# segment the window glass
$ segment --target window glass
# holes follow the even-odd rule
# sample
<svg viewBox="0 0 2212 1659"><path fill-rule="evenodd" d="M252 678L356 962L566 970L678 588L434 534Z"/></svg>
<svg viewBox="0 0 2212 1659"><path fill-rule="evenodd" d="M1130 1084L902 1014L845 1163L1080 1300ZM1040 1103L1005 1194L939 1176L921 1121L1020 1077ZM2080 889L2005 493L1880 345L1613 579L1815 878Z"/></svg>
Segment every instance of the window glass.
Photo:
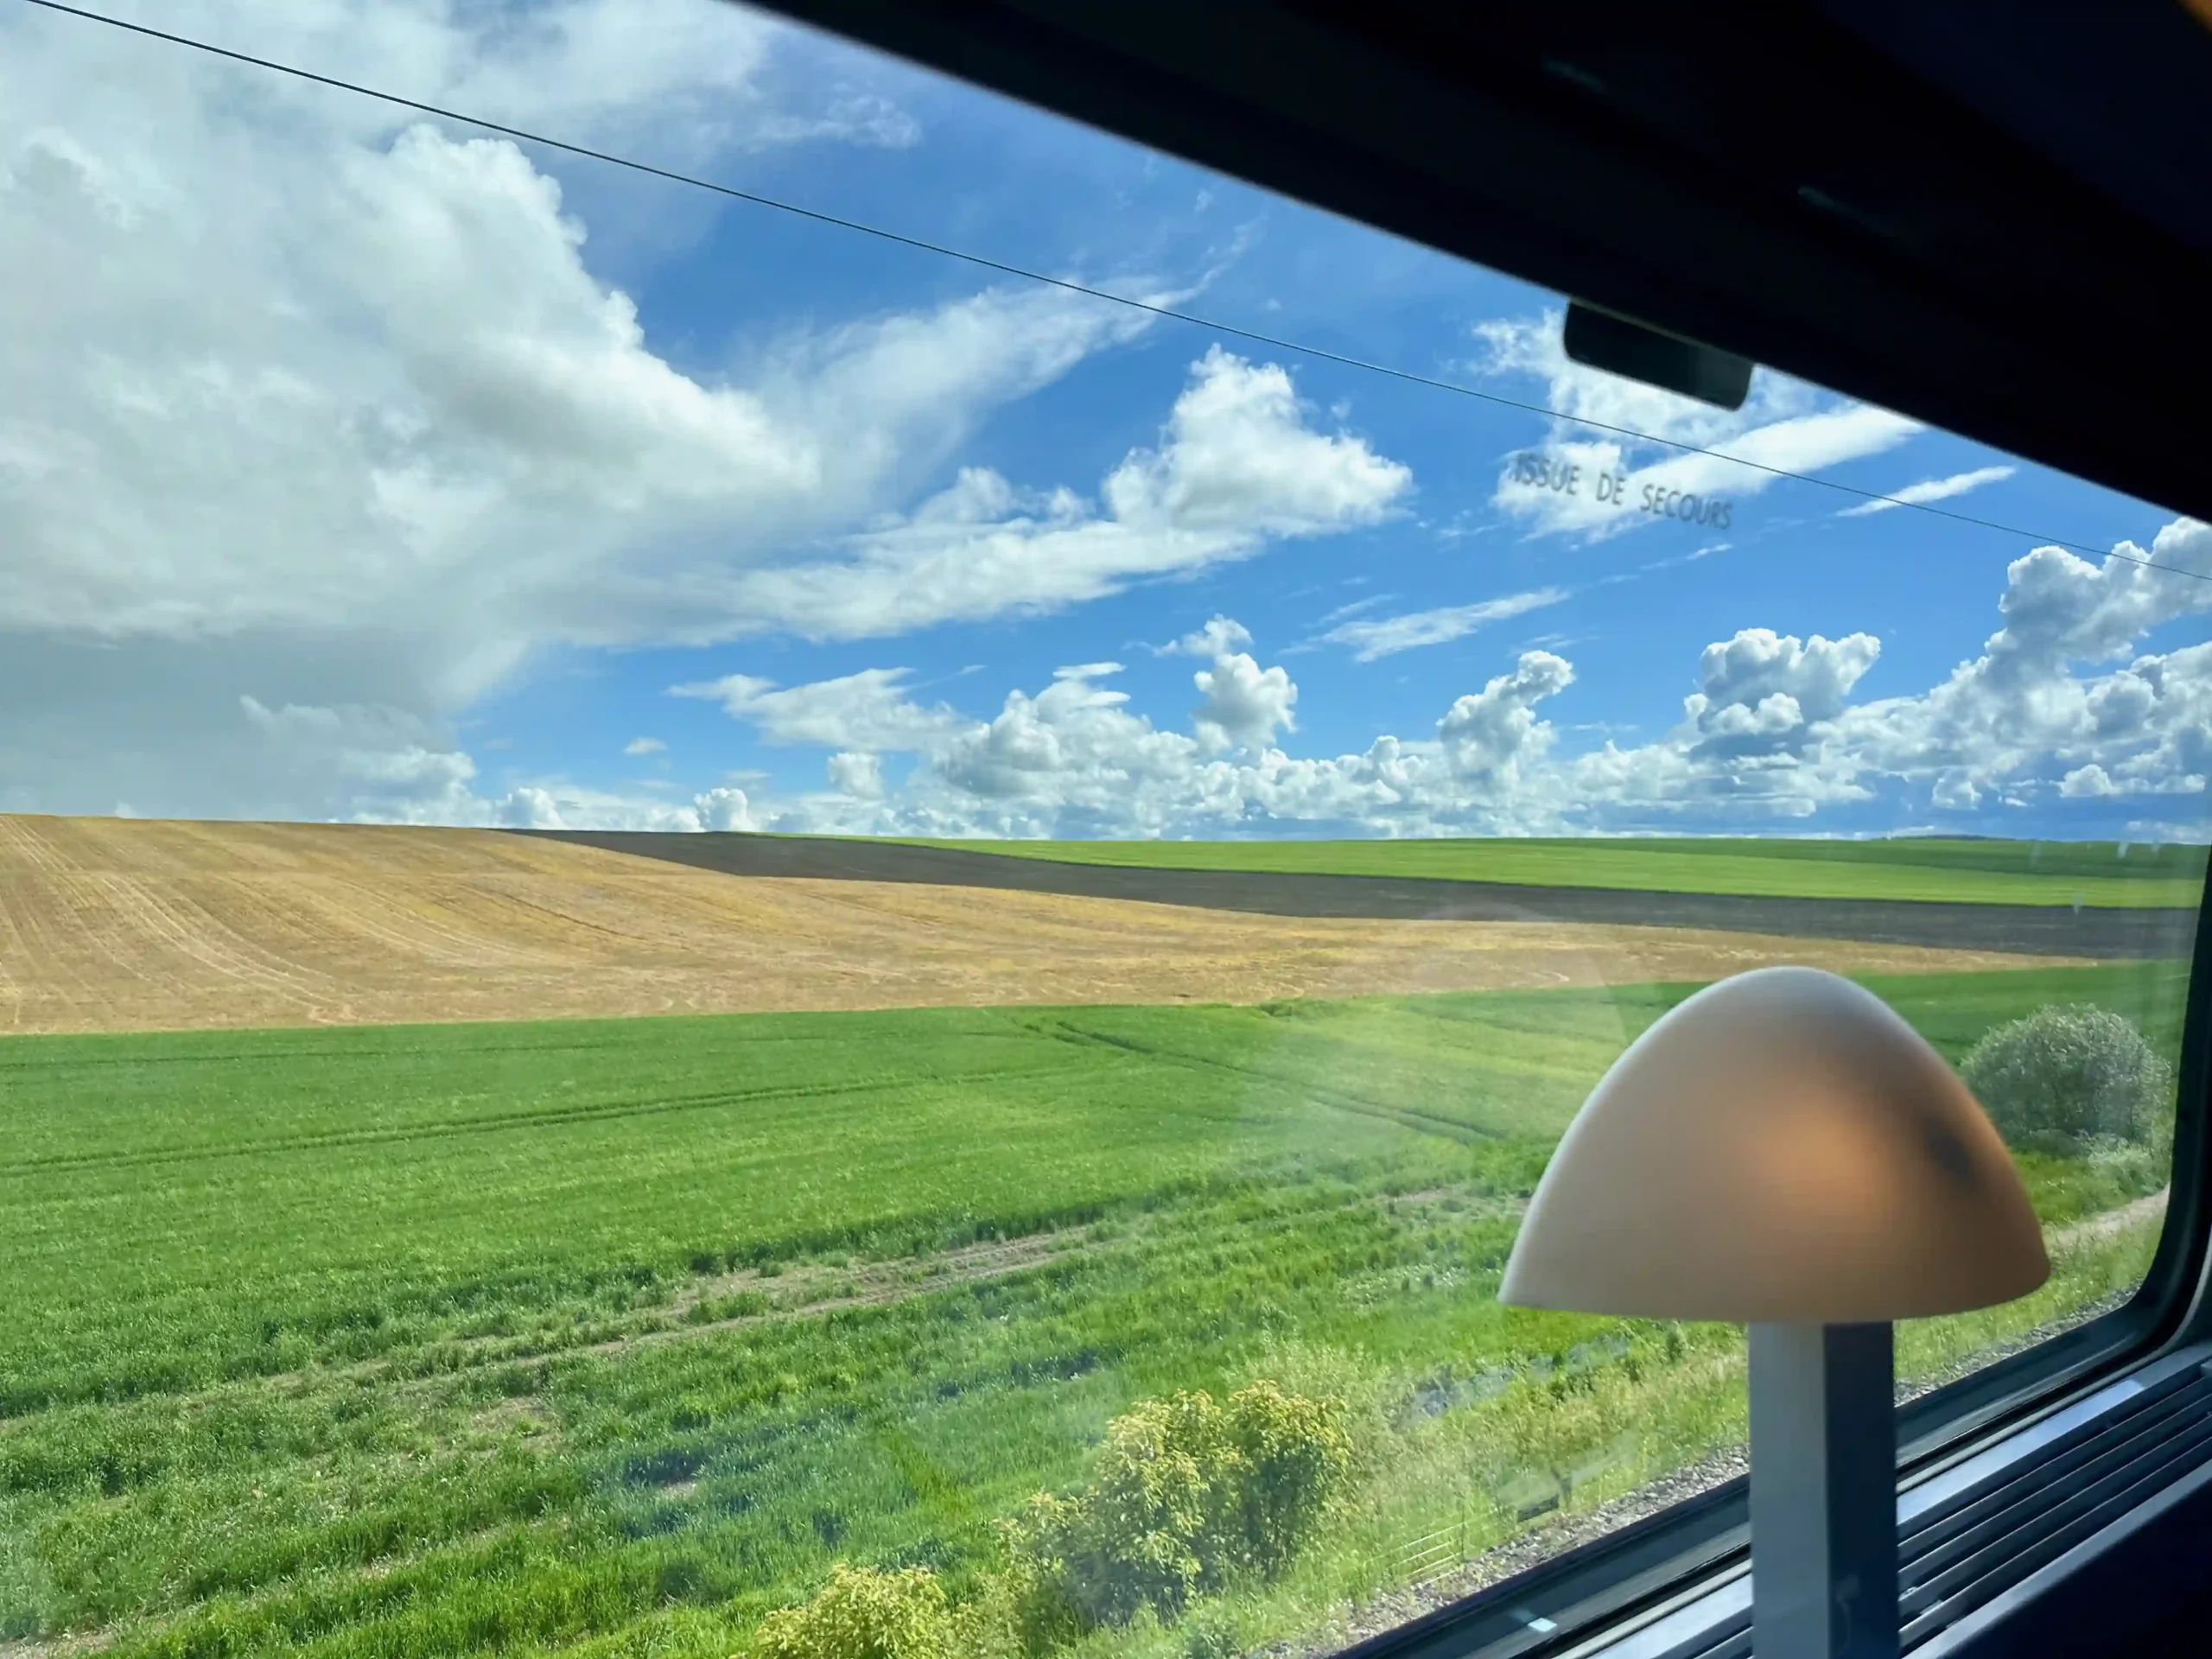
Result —
<svg viewBox="0 0 2212 1659"><path fill-rule="evenodd" d="M1964 1071L2005 1135L2045 1228L2053 1277L2018 1304L1900 1330L1900 1393L1923 1392L2120 1304L2140 1282L2164 1218L2186 968L2204 875L2212 529L1771 372L1726 412L1569 364L1557 296L710 0L373 6L105 3L114 16L503 124L505 134L83 17L14 7L0 34L0 1637L36 1654L550 1653L860 1659L895 1629L901 1655L1326 1653L1741 1471L1746 1419L1740 1331L1503 1309L1494 1295L1527 1198L1578 1104L1627 1042L1700 984L1772 963L1826 967L1878 991ZM782 212L667 176L688 175L914 240ZM516 132L648 162L653 176Z"/></svg>

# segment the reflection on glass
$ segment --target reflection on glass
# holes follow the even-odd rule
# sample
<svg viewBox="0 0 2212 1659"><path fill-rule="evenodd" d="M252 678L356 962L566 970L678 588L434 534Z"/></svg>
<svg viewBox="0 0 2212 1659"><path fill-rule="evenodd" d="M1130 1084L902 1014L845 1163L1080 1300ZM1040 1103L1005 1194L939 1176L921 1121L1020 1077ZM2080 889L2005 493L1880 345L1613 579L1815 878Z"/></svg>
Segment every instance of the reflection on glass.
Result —
<svg viewBox="0 0 2212 1659"><path fill-rule="evenodd" d="M220 43L360 79L1560 411L1545 418L876 243L57 16L0 19L0 334L19 397L0 419L0 1635L55 1653L869 1654L1198 1655L1330 1650L1738 1471L1745 1424L1740 1332L1502 1310L1492 1297L1526 1198L1582 1096L1629 1039L1699 984L1763 963L1813 963L1873 987L1965 1071L2006 1135L2047 1228L2054 1277L2024 1303L1899 1331L1900 1382L1923 1391L2117 1305L2139 1283L2163 1223L2183 1001L2202 885L2211 531L1773 373L1726 413L1570 365L1554 298L707 0L664 7L663 46L619 60L611 3L224 12Z"/></svg>

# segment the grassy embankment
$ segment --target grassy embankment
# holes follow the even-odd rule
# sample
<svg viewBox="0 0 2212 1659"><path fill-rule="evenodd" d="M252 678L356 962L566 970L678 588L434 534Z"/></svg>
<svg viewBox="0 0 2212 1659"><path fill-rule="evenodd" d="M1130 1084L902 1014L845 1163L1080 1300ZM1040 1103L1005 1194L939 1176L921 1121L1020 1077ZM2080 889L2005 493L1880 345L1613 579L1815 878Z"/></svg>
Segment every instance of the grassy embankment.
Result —
<svg viewBox="0 0 2212 1659"><path fill-rule="evenodd" d="M0 1616L6 1634L103 1630L115 1655L728 1654L767 1609L806 1593L835 1560L936 1566L957 1592L992 1554L994 1522L1036 1490L1077 1479L1106 1419L1147 1395L1266 1376L1352 1402L1367 1477L1288 1580L1233 1610L1243 1635L1295 1627L1386 1577L1397 1545L1478 1503L1477 1541L1623 1491L1742 1435L1740 1338L1733 1332L1506 1311L1491 1296L1525 1195L1582 1095L1627 1039L1690 987L1647 987L1197 1007L956 1010L15 1040L1 1046ZM2047 1001L2094 1000L2125 1011L2171 1052L2183 969L2144 965L1891 979L1877 987L1955 1058L1985 1028ZM2052 1286L2016 1308L1903 1333L1902 1369L1918 1376L2133 1281L2152 1243L2145 1227L2069 1247ZM2135 1196L2100 1169L2032 1160L2026 1170L2045 1220L2058 1228ZM1178 1639L1143 1630L1093 1637L1098 1650L1142 1651Z"/></svg>
<svg viewBox="0 0 2212 1659"><path fill-rule="evenodd" d="M2207 849L2196 846L1942 839L1853 840L1715 838L1427 839L1327 841L976 841L913 839L915 844L1062 861L1135 868L1343 874L1792 898L1895 899L1991 904L2194 908L2203 893Z"/></svg>

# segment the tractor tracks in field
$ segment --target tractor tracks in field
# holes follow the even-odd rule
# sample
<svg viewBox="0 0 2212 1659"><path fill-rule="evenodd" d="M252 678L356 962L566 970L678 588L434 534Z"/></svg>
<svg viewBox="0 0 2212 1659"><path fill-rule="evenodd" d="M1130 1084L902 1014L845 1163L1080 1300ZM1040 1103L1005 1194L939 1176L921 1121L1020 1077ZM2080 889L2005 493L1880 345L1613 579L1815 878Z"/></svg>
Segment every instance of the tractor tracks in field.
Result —
<svg viewBox="0 0 2212 1659"><path fill-rule="evenodd" d="M1147 1213L971 1243L913 1255L866 1261L796 1262L772 1271L753 1267L688 1278L664 1301L607 1316L571 1333L544 1330L426 1339L391 1355L264 1374L176 1395L186 1408L232 1396L240 1387L297 1395L334 1386L418 1392L503 1367L542 1365L575 1358L603 1360L747 1330L832 1317L842 1313L886 1307L945 1291L1011 1279L1081 1258L1142 1248L1162 1232L1166 1218ZM1517 1211L1522 1200L1499 1198L1470 1183L1365 1192L1345 1198L1345 1210L1371 1209L1394 1217L1452 1203Z"/></svg>
<svg viewBox="0 0 2212 1659"><path fill-rule="evenodd" d="M693 1278L667 1302L639 1312L637 1329L590 1341L517 1347L509 1337L468 1338L435 1346L440 1357L458 1354L461 1363L416 1377L395 1361L375 1361L267 1379L273 1386L318 1378L372 1378L380 1372L399 1373L403 1381L426 1382L484 1367L580 1357L601 1358L753 1327L826 1317L843 1311L886 1306L941 1291L1009 1277L1097 1249L1141 1243L1147 1229L1095 1224L975 1243L918 1255L853 1263L805 1262L773 1273L753 1268ZM2101 1243L2160 1217L2168 1199L2164 1190L2045 1234L2051 1252ZM1351 1201L1347 1207L1375 1207L1394 1215L1459 1199L1517 1211L1522 1203L1458 1186L1438 1185L1409 1192L1370 1193ZM701 1310L755 1296L769 1305L700 1318Z"/></svg>
<svg viewBox="0 0 2212 1659"><path fill-rule="evenodd" d="M825 1316L843 1310L887 1306L940 1290L1001 1279L1076 1253L1096 1241L1094 1229L1079 1228L979 1243L920 1257L869 1263L851 1268L801 1268L771 1279L753 1269L696 1281L678 1295L667 1312L681 1323L671 1328L651 1330L562 1351L601 1357L760 1325ZM756 1312L694 1319L695 1310L747 1294L775 1297L780 1290L782 1304Z"/></svg>
<svg viewBox="0 0 2212 1659"><path fill-rule="evenodd" d="M0 1659L73 1659L73 1656L99 1653L112 1646L120 1633L111 1629L99 1629L47 1637L34 1637L0 1641Z"/></svg>
<svg viewBox="0 0 2212 1659"><path fill-rule="evenodd" d="M898 1258L851 1268L808 1267L769 1278L754 1268L695 1281L677 1297L668 1311L686 1324L562 1351L607 1355L746 1325L822 1316L847 1309L884 1306L950 1287L1002 1278L1105 1245L1125 1246L1145 1240L1149 1229L1095 1224L986 1241L913 1258ZM1499 1201L1470 1189L1435 1186L1412 1192L1364 1194L1346 1207L1375 1207L1392 1215L1438 1205L1456 1197L1491 1205ZM772 1310L702 1320L689 1319L694 1310L721 1300L781 1286L788 1297L796 1278L801 1297Z"/></svg>
<svg viewBox="0 0 2212 1659"><path fill-rule="evenodd" d="M1069 1017L1047 1017L1032 1027L1049 1037L1080 1046L1110 1048L1140 1058L1217 1076L1225 1076L1294 1090L1312 1103L1351 1114L1393 1123L1399 1127L1469 1144L1485 1144L1502 1138L1497 1131L1414 1107L1389 1103L1305 1077L1204 1054L1173 1049L1082 1025Z"/></svg>
<svg viewBox="0 0 2212 1659"><path fill-rule="evenodd" d="M644 1100L591 1101L366 1128L338 1130L213 1144L35 1157L0 1165L0 1179L27 1175L45 1175L313 1151L338 1150L684 1113L911 1090L917 1085L912 1077L896 1076L673 1095ZM1002 1067L971 1073L948 1073L928 1080L933 1084L1032 1080L1060 1075L1058 1067L1042 1066L1021 1070Z"/></svg>
<svg viewBox="0 0 2212 1659"><path fill-rule="evenodd" d="M805 1262L772 1274L755 1268L691 1279L668 1301L597 1322L587 1340L566 1341L538 1336L482 1335L428 1342L399 1355L264 1375L252 1385L290 1394L334 1383L363 1386L387 1380L396 1388L423 1388L492 1368L586 1357L607 1358L657 1346L712 1338L732 1331L825 1317L840 1312L886 1306L957 1287L1005 1278L1079 1252L1098 1240L1096 1228L1080 1227L974 1243L920 1255L849 1264ZM728 1313L697 1316L716 1304L758 1297L767 1305ZM626 1323L632 1328L601 1336L607 1325Z"/></svg>

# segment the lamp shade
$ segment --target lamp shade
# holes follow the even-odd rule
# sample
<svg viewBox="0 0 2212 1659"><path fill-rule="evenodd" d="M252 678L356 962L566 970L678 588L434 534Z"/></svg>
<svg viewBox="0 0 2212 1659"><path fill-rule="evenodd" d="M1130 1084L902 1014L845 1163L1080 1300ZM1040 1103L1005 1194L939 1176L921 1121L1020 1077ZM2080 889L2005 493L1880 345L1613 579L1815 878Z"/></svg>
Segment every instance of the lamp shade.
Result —
<svg viewBox="0 0 2212 1659"><path fill-rule="evenodd" d="M2037 1287L2050 1273L2038 1223L1999 1136L1962 1082L1931 1047L1878 997L1843 978L1811 969L1770 967L1709 985L1664 1014L1617 1059L1573 1119L1537 1187L1506 1268L1499 1299L1508 1304L1633 1316L1743 1322L1858 1323L1942 1314L2004 1302Z"/></svg>

